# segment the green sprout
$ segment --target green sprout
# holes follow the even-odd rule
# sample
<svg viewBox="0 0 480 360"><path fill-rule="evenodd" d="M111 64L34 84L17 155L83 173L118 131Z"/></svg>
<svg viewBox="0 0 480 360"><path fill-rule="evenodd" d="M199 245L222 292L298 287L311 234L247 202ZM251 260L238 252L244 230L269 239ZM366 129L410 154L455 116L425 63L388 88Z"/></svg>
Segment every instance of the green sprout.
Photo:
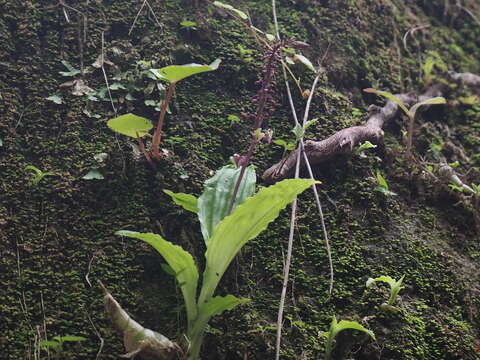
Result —
<svg viewBox="0 0 480 360"><path fill-rule="evenodd" d="M389 190L389 186L386 180L382 175L380 171L380 170L377 169L376 174L376 178L378 185L373 189L376 191L380 192L386 196L393 196L397 195L396 193Z"/></svg>
<svg viewBox="0 0 480 360"><path fill-rule="evenodd" d="M59 359L63 352L63 346L65 342L79 342L87 340L85 337L69 335L64 335L66 336L55 336L50 340L44 340L40 342L40 346L44 348L44 349L48 349L53 351L56 359Z"/></svg>
<svg viewBox="0 0 480 360"><path fill-rule="evenodd" d="M361 143L355 151L356 154L359 154L366 150L370 149L375 148L378 146L373 144L369 141L364 141L366 142Z"/></svg>
<svg viewBox="0 0 480 360"><path fill-rule="evenodd" d="M417 111L421 106L428 105L441 104L445 104L446 102L445 98L439 97L430 98L413 105L409 110L404 103L397 97L389 92L377 90L372 88L367 88L362 91L369 93L374 93L380 96L382 96L392 101L398 105L403 111L409 119L408 131L407 146L407 154L411 154L412 143L413 137L413 128L416 115Z"/></svg>
<svg viewBox="0 0 480 360"><path fill-rule="evenodd" d="M327 341L325 351L325 360L330 360L334 346L334 342L335 338L341 331L349 329L352 330L356 330L361 331L367 334L375 341L375 336L373 332L367 329L357 322L355 321L350 321L342 320L338 323L335 316L333 316L329 331L320 333L320 336L326 337Z"/></svg>
<svg viewBox="0 0 480 360"><path fill-rule="evenodd" d="M382 305L381 307L390 310L394 309L393 305L395 302L397 297L400 290L404 288L402 285L405 275L404 275L397 281L389 276L382 276L375 278L369 278L366 283L366 287L369 288L373 283L378 282L383 282L389 284L390 288L390 296L387 303Z"/></svg>
<svg viewBox="0 0 480 360"><path fill-rule="evenodd" d="M32 184L34 185L38 185L38 184L44 177L49 176L53 176L57 175L57 174L49 172L44 172L38 168L32 165L29 165L25 167L25 170L30 170L34 172L33 177L31 180Z"/></svg>
<svg viewBox="0 0 480 360"><path fill-rule="evenodd" d="M152 154L156 159L160 159L160 144L163 126L168 107L174 93L176 85L179 81L196 74L217 70L221 61L217 59L209 65L202 65L193 63L184 65L172 65L158 69L150 69L150 74L158 81L164 81L170 83L167 89L165 98L161 104L159 118L153 134L152 143ZM132 114L126 114L109 120L107 124L112 130L121 134L137 139L138 144L140 149L149 163L154 167L153 163L145 147L141 137L148 135L153 126L152 122L145 118ZM151 103L156 106L155 102Z"/></svg>

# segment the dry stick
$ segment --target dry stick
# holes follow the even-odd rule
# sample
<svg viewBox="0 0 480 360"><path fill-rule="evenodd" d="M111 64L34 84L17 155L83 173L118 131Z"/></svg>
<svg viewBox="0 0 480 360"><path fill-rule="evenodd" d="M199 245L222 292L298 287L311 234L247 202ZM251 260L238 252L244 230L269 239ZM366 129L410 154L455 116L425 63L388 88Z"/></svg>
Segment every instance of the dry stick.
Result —
<svg viewBox="0 0 480 360"><path fill-rule="evenodd" d="M131 27L129 30L128 34L130 37L131 32L132 32L135 25L137 21L139 16L147 2L147 0L144 0L144 1L137 14L136 17L135 17Z"/></svg>
<svg viewBox="0 0 480 360"><path fill-rule="evenodd" d="M293 245L293 227L297 203L297 199L296 197L292 206L291 225L289 239L289 246L290 254L287 253L287 259L285 264L284 283L281 296L277 321L277 328L276 351L275 359L278 360L280 355L281 335L283 324L283 315L286 293L286 284L288 284L288 277L291 258L291 245ZM333 286L333 265L327 231L326 228L321 204L317 190L315 185L312 185L316 202L318 207L327 250L330 270L330 280L329 293L331 293ZM283 75L291 110L296 125L299 124L298 119L286 73L285 67L282 66ZM312 181L314 178L308 159L304 151L303 137L300 141L301 150L297 155L295 177L298 178L300 162L300 152L303 153ZM311 100L315 91L315 87L320 75L317 75L313 83L305 111L303 127L308 119L308 114ZM272 9L277 40L280 39L275 0L272 0Z"/></svg>
<svg viewBox="0 0 480 360"><path fill-rule="evenodd" d="M104 345L104 340L94 324L90 316L90 314L87 314L87 316L93 328L95 333L99 339L100 341L100 346L95 359L98 360L102 352Z"/></svg>
<svg viewBox="0 0 480 360"><path fill-rule="evenodd" d="M153 136L152 145L153 155L155 158L160 159L160 144L162 133L163 126L166 114L166 111L175 90L176 82L172 82L168 88L165 99L162 103L160 111L158 123Z"/></svg>

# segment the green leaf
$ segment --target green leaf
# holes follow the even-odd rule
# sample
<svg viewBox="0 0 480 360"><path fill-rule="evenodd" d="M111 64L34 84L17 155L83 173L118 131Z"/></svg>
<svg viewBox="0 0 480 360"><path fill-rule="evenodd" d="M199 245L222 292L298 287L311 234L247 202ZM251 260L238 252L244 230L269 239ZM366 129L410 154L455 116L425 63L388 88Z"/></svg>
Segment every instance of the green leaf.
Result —
<svg viewBox="0 0 480 360"><path fill-rule="evenodd" d="M315 68L309 59L304 56L300 54L295 54L292 60L295 61L299 61L306 66L310 70L315 72L316 70Z"/></svg>
<svg viewBox="0 0 480 360"><path fill-rule="evenodd" d="M59 342L55 341L41 340L43 341L40 341L39 345L46 348L58 349L61 345Z"/></svg>
<svg viewBox="0 0 480 360"><path fill-rule="evenodd" d="M63 99L59 96L57 95L53 95L46 98L46 99L53 102L57 104L61 104L63 103Z"/></svg>
<svg viewBox="0 0 480 360"><path fill-rule="evenodd" d="M193 21L187 20L185 20L180 22L180 25L185 28L193 28L198 25L197 24L197 23Z"/></svg>
<svg viewBox="0 0 480 360"><path fill-rule="evenodd" d="M242 11L239 10L228 4L223 3L219 1L214 1L213 4L214 5L218 7L226 9L231 11L238 15L241 19L245 20L249 19L248 18L247 14Z"/></svg>
<svg viewBox="0 0 480 360"><path fill-rule="evenodd" d="M479 97L475 95L470 95L472 96L464 97L460 97L459 100L462 104L469 105L473 105L480 102L480 98Z"/></svg>
<svg viewBox="0 0 480 360"><path fill-rule="evenodd" d="M199 300L199 306L210 299L225 271L233 259L244 245L264 230L295 197L316 182L312 180L300 179L287 179L269 187L263 188L255 195L249 198L235 209L230 216L225 217L217 226L210 240L206 253L206 268L204 273L202 289Z"/></svg>
<svg viewBox="0 0 480 360"><path fill-rule="evenodd" d="M332 331L333 337L337 337L335 336L340 332L348 329L361 331L367 334L373 339L375 340L375 336L373 332L372 331L367 329L357 322L355 321L351 321L341 320L338 324L335 317L333 317L331 327L332 327Z"/></svg>
<svg viewBox="0 0 480 360"><path fill-rule="evenodd" d="M56 336L52 338L60 342L78 342L87 340L85 337L69 335L64 335L66 336Z"/></svg>
<svg viewBox="0 0 480 360"><path fill-rule="evenodd" d="M237 116L233 114L229 114L227 117L227 118L230 122L230 125L232 125L232 124L240 122L240 118Z"/></svg>
<svg viewBox="0 0 480 360"><path fill-rule="evenodd" d="M232 295L228 295L224 297L219 296L211 298L210 300L201 307L199 312L201 317L206 317L210 318L214 316L219 315L225 311L230 310L241 304L246 303L250 301L250 299L244 298L238 298Z"/></svg>
<svg viewBox="0 0 480 360"><path fill-rule="evenodd" d="M301 140L304 135L304 129L299 122L298 122L292 130L293 134L294 133L296 140L297 141Z"/></svg>
<svg viewBox="0 0 480 360"><path fill-rule="evenodd" d="M290 151L295 149L295 144L281 139L276 139L271 141L277 145L282 146L285 150Z"/></svg>
<svg viewBox="0 0 480 360"><path fill-rule="evenodd" d="M97 168L92 168L87 174L82 177L82 179L87 180L95 180L93 179L101 180L105 178Z"/></svg>
<svg viewBox="0 0 480 360"><path fill-rule="evenodd" d="M412 106L408 114L411 118L415 118L416 112L417 111L419 107L426 105L443 104L447 103L446 102L445 98L441 97L434 97L436 98L431 98L423 101Z"/></svg>
<svg viewBox="0 0 480 360"><path fill-rule="evenodd" d="M119 133L125 135L135 138L144 136L154 127L151 121L145 118L129 113L109 120L107 123L108 127L114 131Z"/></svg>
<svg viewBox="0 0 480 360"><path fill-rule="evenodd" d="M30 170L34 171L36 175L42 175L43 173L43 171L42 171L38 168L32 165L27 165L25 168L25 170Z"/></svg>
<svg viewBox="0 0 480 360"><path fill-rule="evenodd" d="M409 115L409 112L405 105L399 99L389 92L377 90L372 88L367 88L362 90L365 92L370 93L374 93L378 95L382 96L396 103L405 113L405 114Z"/></svg>
<svg viewBox="0 0 480 360"><path fill-rule="evenodd" d="M190 324L197 316L196 294L198 279L199 278L197 267L191 255L179 246L163 239L160 235L152 233L142 233L123 230L115 232L117 235L140 239L154 247L167 262L175 273L184 298L187 312L187 317Z"/></svg>
<svg viewBox="0 0 480 360"><path fill-rule="evenodd" d="M162 263L161 266L162 270L167 274L175 277L175 271L173 271L172 267L166 263Z"/></svg>
<svg viewBox="0 0 480 360"><path fill-rule="evenodd" d="M380 172L381 171L377 169L376 176L378 183L380 186L388 190L389 188L388 184L386 180L382 175Z"/></svg>
<svg viewBox="0 0 480 360"><path fill-rule="evenodd" d="M173 65L158 69L150 69L150 71L156 75L159 80L165 80L170 82L175 83L183 79L196 74L206 72L217 70L221 60L217 59L209 65L202 65L193 63L184 65Z"/></svg>
<svg viewBox="0 0 480 360"><path fill-rule="evenodd" d="M396 282L394 279L389 276L379 276L381 277L373 278L368 278L366 285L367 288L371 286L374 282L384 282L390 285L391 286L393 286Z"/></svg>
<svg viewBox="0 0 480 360"><path fill-rule="evenodd" d="M202 233L206 244L209 245L209 240L217 225L227 214L234 191L236 183L241 171L241 168L233 168L230 166L225 166L215 172L215 175L204 183L204 189L201 195L198 199L198 206L199 210L198 215L200 221ZM253 195L255 191L256 177L254 167L250 166L246 168L245 173L239 188L233 208L243 203L245 199Z"/></svg>
<svg viewBox="0 0 480 360"><path fill-rule="evenodd" d="M64 60L60 62L69 70L68 72L62 71L58 72L63 76L74 76L80 73L81 72L80 70L75 68L68 62Z"/></svg>
<svg viewBox="0 0 480 360"><path fill-rule="evenodd" d="M198 213L197 198L194 196L189 194L181 193L175 193L169 190L164 189L163 191L172 198L173 201L178 205L189 211L196 213Z"/></svg>
<svg viewBox="0 0 480 360"><path fill-rule="evenodd" d="M368 149L375 148L378 146L376 145L375 145L368 141L363 142L365 143L360 144L360 145L356 150L357 153L359 153Z"/></svg>

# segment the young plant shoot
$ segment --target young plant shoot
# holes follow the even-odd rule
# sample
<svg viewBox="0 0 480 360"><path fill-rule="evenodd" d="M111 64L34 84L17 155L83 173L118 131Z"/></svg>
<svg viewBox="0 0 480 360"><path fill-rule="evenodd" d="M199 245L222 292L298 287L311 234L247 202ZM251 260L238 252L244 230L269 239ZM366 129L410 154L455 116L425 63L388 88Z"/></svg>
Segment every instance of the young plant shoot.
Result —
<svg viewBox="0 0 480 360"><path fill-rule="evenodd" d="M404 288L402 285L405 276L403 275L398 281L394 279L389 276L382 276L375 278L369 278L366 283L366 287L369 288L373 283L378 282L383 282L389 284L390 288L390 296L388 302L381 305L381 309L392 310L396 310L393 306L396 300L398 294L400 290Z"/></svg>
<svg viewBox="0 0 480 360"><path fill-rule="evenodd" d="M408 129L407 148L407 155L411 155L412 142L413 136L413 128L417 110L422 106L426 105L443 104L447 102L444 97L438 97L430 98L415 104L409 109L406 106L399 98L389 92L377 90L372 88L367 88L362 91L369 93L374 93L380 96L382 96L392 101L398 105L407 116L409 119Z"/></svg>
<svg viewBox="0 0 480 360"><path fill-rule="evenodd" d="M153 246L166 261L174 273L183 296L187 315L187 325L186 336L188 343L186 352L189 360L198 360L205 330L210 318L250 300L236 297L232 295L222 296L214 296L215 291L223 275L231 262L243 246L265 229L296 196L315 183L313 180L297 179L284 180L272 186L263 188L257 194L253 195L255 184L255 173L252 167L247 168L242 182L238 190L233 211L227 216L229 205L241 170L224 166L212 178L206 181L204 191L198 199L189 194L166 192L178 204L187 210L198 214L201 225L202 232L206 245L206 264L201 284L199 284L199 271L193 257L179 246L172 243L153 233L142 233L124 230L116 232L117 235L139 239ZM135 333L135 347L125 341L128 353L145 354L152 351L169 352L173 349L172 343L162 335L140 327L129 331L129 325L142 326L132 320L123 322L123 334ZM111 305L115 300L104 289L106 301ZM118 304L117 310L112 311L106 308L114 320L116 316L115 313L123 311ZM160 346L148 347L155 343ZM161 338L161 345L156 341Z"/></svg>
<svg viewBox="0 0 480 360"><path fill-rule="evenodd" d="M205 72L213 71L217 69L221 61L220 59L217 59L209 65L192 64L182 65L173 65L158 69L150 69L151 73L160 81L165 81L170 83L166 92L166 96L161 105L160 110L159 118L153 134L152 143L152 154L155 159L160 159L160 144L163 126L168 107L174 93L175 89L177 83L182 80L193 75ZM129 113L109 120L107 124L109 128L118 133L136 138L140 149L149 163L153 166L152 160L141 138L149 133L153 126L152 122L145 118Z"/></svg>
<svg viewBox="0 0 480 360"><path fill-rule="evenodd" d="M367 329L357 322L355 321L350 321L342 320L338 323L335 316L333 316L329 331L327 332L320 333L320 336L326 337L327 341L325 349L325 360L331 360L332 353L334 346L334 342L335 338L341 331L349 329L352 330L356 330L361 331L367 334L375 341L375 336L373 332Z"/></svg>

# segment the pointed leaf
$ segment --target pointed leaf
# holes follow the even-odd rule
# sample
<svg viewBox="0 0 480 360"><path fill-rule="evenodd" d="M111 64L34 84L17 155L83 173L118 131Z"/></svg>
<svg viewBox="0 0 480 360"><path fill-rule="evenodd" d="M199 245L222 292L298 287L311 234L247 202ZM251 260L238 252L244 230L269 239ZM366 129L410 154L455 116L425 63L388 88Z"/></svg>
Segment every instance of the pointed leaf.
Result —
<svg viewBox="0 0 480 360"><path fill-rule="evenodd" d="M334 325L333 332L334 337L340 332L348 329L361 331L368 334L371 338L375 340L375 336L373 332L372 331L367 329L357 322L353 321L351 321L341 320L340 322Z"/></svg>
<svg viewBox="0 0 480 360"><path fill-rule="evenodd" d="M441 97L434 97L436 98L431 98L423 101L414 105L410 110L408 114L411 118L414 118L419 107L426 105L443 104L447 103L446 102L445 98Z"/></svg>
<svg viewBox="0 0 480 360"><path fill-rule="evenodd" d="M369 141L365 141L364 143L360 144L360 145L356 150L357 153L359 153L363 151L368 149L375 148L378 146L373 144Z"/></svg>
<svg viewBox="0 0 480 360"><path fill-rule="evenodd" d="M373 278L369 278L366 283L366 287L368 288L369 287L375 282L384 282L388 284L392 287L395 283L396 281L392 278L389 276L379 276L381 277Z"/></svg>
<svg viewBox="0 0 480 360"><path fill-rule="evenodd" d="M187 317L190 322L197 317L196 296L196 292L198 280L198 272L197 267L191 255L179 246L165 240L159 235L152 233L142 233L123 230L115 232L117 235L140 239L154 247L167 262L176 274L176 278L178 282L182 292L187 311Z"/></svg>
<svg viewBox="0 0 480 360"><path fill-rule="evenodd" d="M231 11L238 15L241 19L246 20L248 19L248 17L244 12L239 10L228 4L223 3L219 1L214 1L213 4L214 5Z"/></svg>
<svg viewBox="0 0 480 360"><path fill-rule="evenodd" d="M173 193L172 191L164 189L163 191L172 198L173 201L178 205L189 211L196 213L198 213L197 198L194 196L189 194L181 193Z"/></svg>
<svg viewBox="0 0 480 360"><path fill-rule="evenodd" d="M40 341L39 345L44 347L49 348L56 349L60 347L62 345L59 342L55 341L41 340L43 341Z"/></svg>
<svg viewBox="0 0 480 360"><path fill-rule="evenodd" d="M387 190L389 189L388 183L387 182L380 172L381 171L377 170L376 175L377 180L379 185Z"/></svg>
<svg viewBox="0 0 480 360"><path fill-rule="evenodd" d="M109 120L107 123L108 127L114 131L119 133L125 135L135 138L144 136L154 127L151 121L145 118L129 113Z"/></svg>
<svg viewBox="0 0 480 360"><path fill-rule="evenodd" d="M299 61L312 71L316 72L315 68L309 59L304 56L300 54L295 54L293 58L293 61Z"/></svg>
<svg viewBox="0 0 480 360"><path fill-rule="evenodd" d="M246 303L250 301L250 299L244 298L238 298L232 295L228 295L224 297L219 296L211 298L207 303L203 305L200 311L203 314L200 316L208 316L208 318L219 315L225 311L230 310L241 304Z"/></svg>
<svg viewBox="0 0 480 360"><path fill-rule="evenodd" d="M209 300L213 294L219 282L230 263L244 245L264 230L295 197L316 182L312 180L300 179L287 179L269 187L263 188L255 195L249 198L235 209L230 216L225 217L217 226L210 240L206 253L206 268L204 273L202 290L200 295L199 306L204 302Z"/></svg>
<svg viewBox="0 0 480 360"><path fill-rule="evenodd" d="M389 92L377 90L372 88L367 88L362 90L365 92L370 93L374 93L378 95L382 96L394 102L408 115L408 110L404 104L399 99Z"/></svg>
<svg viewBox="0 0 480 360"><path fill-rule="evenodd" d="M62 342L76 342L88 340L84 337L71 335L67 335L65 336L55 336L54 339L59 341Z"/></svg>
<svg viewBox="0 0 480 360"><path fill-rule="evenodd" d="M159 69L151 69L150 71L156 75L160 80L165 80L170 82L175 83L187 77L200 73L212 71L217 69L221 61L220 59L217 59L209 65L202 65L193 63L184 65L173 65L169 66Z"/></svg>
<svg viewBox="0 0 480 360"><path fill-rule="evenodd" d="M215 172L215 175L204 183L204 190L202 194L198 199L198 215L201 225L202 234L207 245L209 240L217 225L227 214L237 180L240 174L241 169L229 166L225 166ZM246 198L251 196L255 193L256 176L254 168L249 165L246 169L235 200L234 208L244 202Z"/></svg>

